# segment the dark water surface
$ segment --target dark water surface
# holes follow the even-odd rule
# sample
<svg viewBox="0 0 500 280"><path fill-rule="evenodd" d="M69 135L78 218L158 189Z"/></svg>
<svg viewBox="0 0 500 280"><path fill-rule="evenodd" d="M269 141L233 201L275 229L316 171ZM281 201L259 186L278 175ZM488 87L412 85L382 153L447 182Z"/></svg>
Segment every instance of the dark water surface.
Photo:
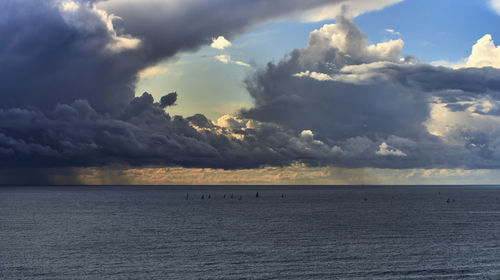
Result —
<svg viewBox="0 0 500 280"><path fill-rule="evenodd" d="M500 200L500 188L473 186L469 187L6 187L0 188L0 279L402 279L500 279ZM260 198L254 197L258 190Z"/></svg>

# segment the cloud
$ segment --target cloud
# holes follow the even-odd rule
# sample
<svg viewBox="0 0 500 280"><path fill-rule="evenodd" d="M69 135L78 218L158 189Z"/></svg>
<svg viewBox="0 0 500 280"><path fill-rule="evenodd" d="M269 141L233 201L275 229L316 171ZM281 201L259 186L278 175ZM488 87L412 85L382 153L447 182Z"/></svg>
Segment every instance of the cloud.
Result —
<svg viewBox="0 0 500 280"><path fill-rule="evenodd" d="M459 61L453 62L452 62L445 60L440 60L432 61L430 64L434 66L441 66L455 69L462 68L465 66L466 60L465 58Z"/></svg>
<svg viewBox="0 0 500 280"><path fill-rule="evenodd" d="M124 30L135 38L141 38L143 55L150 61L155 62L162 58L171 57L181 51L194 50L201 46L213 43L213 39L221 36L226 40L231 40L236 36L256 26L275 21L301 17L307 12L333 5L363 6L368 5L365 11L371 9L378 9L398 1L392 0L370 5L368 0L314 0L310 1L292 0L257 0L253 1L241 0L220 0L204 1L200 0L182 1L146 0L142 1L130 0L97 1L97 7L111 14L118 15L123 21Z"/></svg>
<svg viewBox="0 0 500 280"><path fill-rule="evenodd" d="M465 67L489 67L500 68L500 46L495 46L494 42L490 34L485 34L482 38L478 40L476 44L473 46L471 54L467 60Z"/></svg>
<svg viewBox="0 0 500 280"><path fill-rule="evenodd" d="M385 29L386 32L391 34L394 35L401 36L401 33L396 31L393 29Z"/></svg>
<svg viewBox="0 0 500 280"><path fill-rule="evenodd" d="M490 5L494 12L495 12L500 15L500 1L498 0L490 0Z"/></svg>
<svg viewBox="0 0 500 280"><path fill-rule="evenodd" d="M116 113L132 99L134 94L132 85L136 82L136 73L146 66L137 54L143 42L116 27L121 22L120 18L98 9L89 1L39 1L29 0L23 1L5 0L1 5L0 15L3 19L0 25L0 35L4 43L0 49L0 59L2 66L0 70L0 108L31 106L48 109L59 103L67 103L79 99L86 99L99 111Z"/></svg>
<svg viewBox="0 0 500 280"><path fill-rule="evenodd" d="M330 24L311 32L307 48L292 51L288 56L276 65L270 63L268 67L247 79L247 87L257 106L243 112L243 116L266 122L275 122L300 131L310 129L317 132L322 137L339 140L357 136L375 134L388 136L400 130L406 130L403 136L424 135L421 123L425 121L428 111L427 101L425 95L411 94L411 89L395 87L388 83L378 83L369 86L333 81L340 69L347 65L361 65L372 62L381 61L400 62L399 52L403 44L402 40L390 41L382 44L370 45L359 29L348 19L342 18L335 24ZM307 76L313 79L298 79Z"/></svg>
<svg viewBox="0 0 500 280"><path fill-rule="evenodd" d="M22 1L6 0L1 3L0 17L4 20L0 23L0 34L3 43L0 49L0 61L2 65L0 72L0 108L32 106L48 111L59 103L67 104L80 99L87 100L94 109L101 113L107 112L116 115L133 99L139 72L150 67L183 51L191 51L210 43L210 39L219 36L230 39L255 26L280 19L297 11L304 11L340 1L335 0L295 1L274 0L272 5L265 5L268 0L249 1L217 0L212 1L114 0L104 1L82 0L50 0L44 1L28 0ZM235 62L240 65L247 66L245 62Z"/></svg>
<svg viewBox="0 0 500 280"><path fill-rule="evenodd" d="M382 144L380 144L379 149L380 150L376 151L376 154L382 156L391 156L406 157L407 155L403 152L397 149L390 147L386 142L382 142Z"/></svg>
<svg viewBox="0 0 500 280"><path fill-rule="evenodd" d="M157 66L153 66L142 70L138 73L138 77L139 79L143 79L155 76L164 74L168 72L168 69L166 68L161 67Z"/></svg>
<svg viewBox="0 0 500 280"><path fill-rule="evenodd" d="M210 167L227 169L254 168L264 165L288 165L302 158L316 162L318 157L326 157L330 147L306 134L295 134L278 126L231 116L224 116L215 123L210 122L202 114L186 118L178 116L172 117L163 109L174 104L177 96L174 92L165 96L159 102L155 102L151 94L145 93L141 96L134 98L120 115L113 117L108 114L100 114L91 107L88 102L81 100L68 104L58 104L51 111L44 112L33 108L0 110L0 168L32 168L83 167L117 165L146 166L159 166Z"/></svg>
<svg viewBox="0 0 500 280"><path fill-rule="evenodd" d="M322 151L323 157L316 155L316 164L350 167L405 168L497 168L500 134L496 133L500 118L500 74L499 70L491 67L453 69L425 64L412 57L401 58L400 52L404 42L397 40L369 45L359 29L347 18L340 18L335 25L327 25L311 33L307 48L294 50L277 63L269 63L267 67L248 77L246 85L256 105L241 112L241 117L278 125L289 129L294 133L305 131L314 131L314 140L324 143L309 150ZM488 53L496 48L487 39ZM337 150L337 153L326 153L325 147Z"/></svg>
<svg viewBox="0 0 500 280"><path fill-rule="evenodd" d="M245 67L251 67L251 65L247 63L240 61L234 61L235 64Z"/></svg>
<svg viewBox="0 0 500 280"><path fill-rule="evenodd" d="M224 127L213 125L200 114L190 117L171 116L164 110L176 102L178 96L168 95L156 103L150 94L134 97L135 85L138 79L160 74L166 70L154 66L159 62L171 58L184 51L193 51L200 47L211 43L209 39L218 36L231 39L253 27L273 21L282 20L297 13L345 1L335 0L294 1L274 0L270 6L268 0L160 1L111 0L107 1L72 0L4 0L0 5L0 34L3 43L0 47L0 158L2 168L24 168L34 174L33 170L43 166L48 168L102 166L118 164L139 166L152 165L171 165L228 168L250 168L265 165L287 165L302 158L316 165L319 153L311 148L330 149L327 143L308 142L295 132L274 124L235 117L235 122L243 122L249 126ZM248 67L248 63L230 60L230 63Z"/></svg>
<svg viewBox="0 0 500 280"><path fill-rule="evenodd" d="M200 114L188 117L169 115L168 108L178 102L178 94L171 93L156 101L148 92L134 98L134 86L137 79L160 73L161 69L153 67L157 62L210 43L209 39L219 35L230 39L256 25L293 16L298 12L338 4L339 1L276 1L270 7L265 0L247 1L222 0L206 1L146 1L112 0L104 2L86 1L5 1L1 10L0 36L5 43L0 48L0 165L3 169L74 168L91 168L116 165L137 167L164 166L180 166L189 168L239 169L300 164L310 167L334 166L344 168L470 168L498 168L500 159L500 69L495 68L496 48L490 37L484 37L475 45L468 61L473 67L454 69L423 64L413 57L400 57L404 42L400 39L371 44L349 17L341 15L336 22L311 32L307 46L292 51L282 59L250 74L245 83L255 106L213 121ZM215 57L223 63L250 66L223 54ZM349 1L353 6L367 1Z"/></svg>
<svg viewBox="0 0 500 280"><path fill-rule="evenodd" d="M326 74L322 73L312 72L308 70L306 71L294 74L292 75L295 77L303 78L304 77L309 77L319 81L326 81L333 80L333 78Z"/></svg>
<svg viewBox="0 0 500 280"><path fill-rule="evenodd" d="M161 98L159 103L161 108L164 108L175 105L175 103L177 100L177 96L178 96L176 92L172 92L162 97Z"/></svg>
<svg viewBox="0 0 500 280"><path fill-rule="evenodd" d="M75 12L80 8L80 4L76 2L72 1L62 1L60 4L61 9L66 12Z"/></svg>
<svg viewBox="0 0 500 280"><path fill-rule="evenodd" d="M232 45L230 41L226 40L223 36L218 36L220 37L214 38L213 37L212 42L210 46L211 47L217 49L222 50L231 46Z"/></svg>
<svg viewBox="0 0 500 280"><path fill-rule="evenodd" d="M472 50L470 56L460 61L452 62L441 60L432 62L431 64L437 66L443 66L455 69L466 68L470 68L474 67L476 68L489 67L500 68L500 46L495 46L492 36L490 34L486 34L481 38L472 46Z"/></svg>
<svg viewBox="0 0 500 280"><path fill-rule="evenodd" d="M339 15L342 14L346 15L352 18L369 11L379 10L391 5L401 2L403 0L380 0L378 1L363 0L359 1L345 1L338 3L332 3L323 7L313 9L302 14L296 16L306 21L315 22L321 21L329 19L333 19Z"/></svg>
<svg viewBox="0 0 500 280"><path fill-rule="evenodd" d="M300 57L303 64L310 64L318 62L318 58L322 57L328 61L330 65L324 65L327 67L340 67L344 65L348 65L381 61L392 61L397 62L400 58L400 52L405 43L400 39L369 45L365 36L354 24L351 20L341 15L337 20L337 24L325 24L322 28L312 31L309 37L309 42L307 48L303 49Z"/></svg>
<svg viewBox="0 0 500 280"><path fill-rule="evenodd" d="M231 59L229 55L217 55L213 57L215 58L215 59L225 64L229 64L227 63L231 62Z"/></svg>
<svg viewBox="0 0 500 280"><path fill-rule="evenodd" d="M222 55L218 55L214 56L215 59L225 64L229 64L229 63L238 65L246 67L251 67L251 65L241 61L236 61L232 60L230 56L228 55L224 55L224 54Z"/></svg>

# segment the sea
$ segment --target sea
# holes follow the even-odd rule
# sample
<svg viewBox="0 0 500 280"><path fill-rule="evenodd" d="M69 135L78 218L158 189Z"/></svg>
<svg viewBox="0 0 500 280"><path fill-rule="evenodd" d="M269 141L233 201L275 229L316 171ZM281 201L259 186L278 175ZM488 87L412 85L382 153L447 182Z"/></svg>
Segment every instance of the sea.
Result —
<svg viewBox="0 0 500 280"><path fill-rule="evenodd" d="M0 187L0 279L500 279L500 187L494 186L222 186L98 186L90 187Z"/></svg>

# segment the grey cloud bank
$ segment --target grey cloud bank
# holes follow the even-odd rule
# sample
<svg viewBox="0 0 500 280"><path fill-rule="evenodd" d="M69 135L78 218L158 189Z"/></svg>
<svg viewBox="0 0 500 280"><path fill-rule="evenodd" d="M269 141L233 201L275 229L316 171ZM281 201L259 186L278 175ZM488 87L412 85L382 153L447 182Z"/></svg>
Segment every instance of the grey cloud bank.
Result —
<svg viewBox="0 0 500 280"><path fill-rule="evenodd" d="M266 67L247 79L246 83L249 92L255 100L256 107L241 112L242 117L273 123L298 131L307 129L313 131L317 139L337 148L343 152L336 157L331 157L329 164L353 167L411 168L415 167L436 168L497 168L498 133L465 123L438 127L445 135L430 132L429 126L436 104L443 104L452 111L443 113L466 112L468 108L474 108L473 113L485 115L497 115L500 70L491 67L477 68L453 69L422 64L410 56L400 59L403 41L395 40L370 46L362 33L349 19L340 17L336 24L328 25L311 33L308 46L303 49L294 50L277 64L269 63ZM379 152L387 145L392 146L392 152ZM486 111L478 100L489 105Z"/></svg>

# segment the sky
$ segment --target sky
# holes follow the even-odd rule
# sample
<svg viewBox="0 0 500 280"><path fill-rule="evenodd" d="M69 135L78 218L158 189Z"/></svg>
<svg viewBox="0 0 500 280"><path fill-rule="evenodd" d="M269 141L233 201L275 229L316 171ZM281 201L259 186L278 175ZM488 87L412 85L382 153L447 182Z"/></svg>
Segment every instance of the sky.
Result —
<svg viewBox="0 0 500 280"><path fill-rule="evenodd" d="M331 184L496 184L500 177L500 47L494 42L500 38L500 0L308 0L143 0L6 0L0 3L0 64L0 180L4 184Z"/></svg>

